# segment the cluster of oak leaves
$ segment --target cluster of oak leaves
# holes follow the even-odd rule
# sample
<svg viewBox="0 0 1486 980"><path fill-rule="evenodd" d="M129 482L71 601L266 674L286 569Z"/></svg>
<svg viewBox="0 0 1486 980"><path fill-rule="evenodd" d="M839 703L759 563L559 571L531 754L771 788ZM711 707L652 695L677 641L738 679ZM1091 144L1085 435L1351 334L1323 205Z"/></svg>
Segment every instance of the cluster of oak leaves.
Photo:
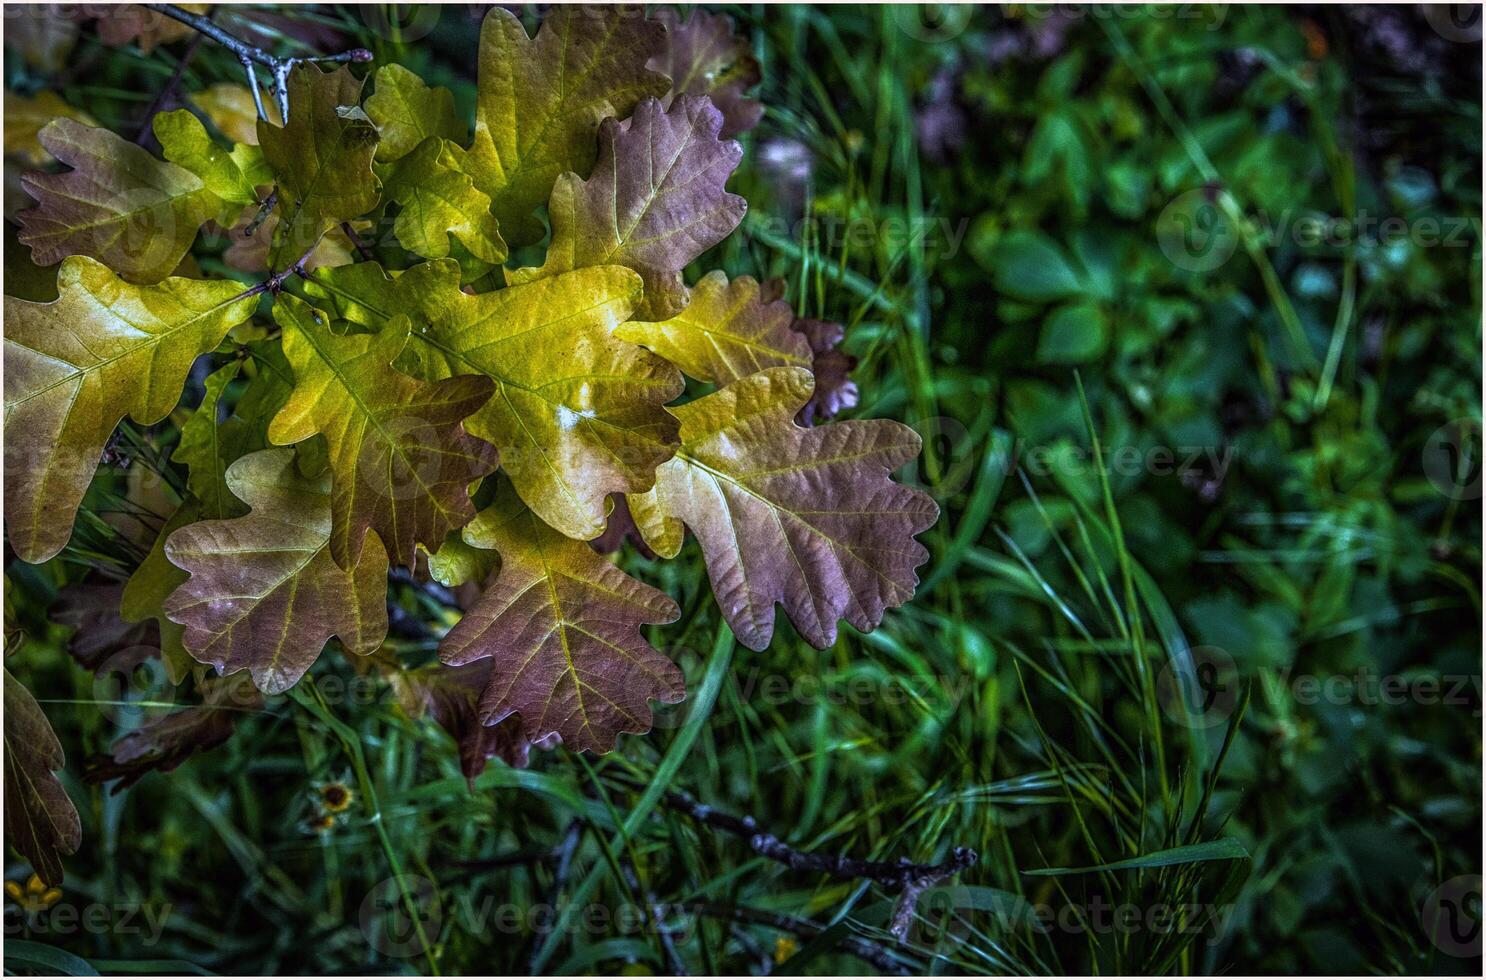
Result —
<svg viewBox="0 0 1486 980"><path fill-rule="evenodd" d="M386 635L388 570L399 565L471 597L431 668L388 670L406 708L430 712L459 739L465 773L477 774L492 754L523 765L530 744L560 740L574 750L609 751L619 733L648 730L651 702L684 698L682 672L644 639L640 626L678 619L675 601L617 568L599 549L627 533L664 558L678 554L687 528L699 542L722 615L743 645L764 649L780 602L800 634L822 649L835 641L839 619L867 631L912 595L926 551L913 537L936 520L936 504L890 475L919 451L915 432L888 419L815 423L854 401L835 324L796 319L780 285L711 272L688 288L681 271L740 225L747 204L724 189L743 152L729 137L756 124L763 108L743 95L758 71L726 17L556 7L531 39L516 16L495 7L482 24L473 140L450 95L395 64L376 69L367 98L351 68L297 64L287 80L288 114L250 123L214 97L204 111L230 150L188 109L159 113L152 123L164 160L108 130L57 117L39 130L39 145L69 169L24 178L37 206L20 214L21 238L40 267L59 262L54 302L4 302L5 526L17 556L41 563L67 546L77 511L116 425L126 416L146 426L171 414L199 355L220 355L175 450L189 491L119 595L121 620L149 626L173 683L195 672L202 702L128 733L87 775L130 782L230 736L235 708L293 687L331 640L375 663ZM27 690L6 676L6 835L51 883L80 839L78 817L58 779L63 750ZM272 192L274 207L254 232L264 284L175 276L207 221L245 233ZM405 269L359 260L351 240L360 219L391 214ZM545 204L553 233L542 266L505 270L508 246L541 241ZM716 389L680 405L685 375ZM240 392L223 422L229 385Z"/></svg>

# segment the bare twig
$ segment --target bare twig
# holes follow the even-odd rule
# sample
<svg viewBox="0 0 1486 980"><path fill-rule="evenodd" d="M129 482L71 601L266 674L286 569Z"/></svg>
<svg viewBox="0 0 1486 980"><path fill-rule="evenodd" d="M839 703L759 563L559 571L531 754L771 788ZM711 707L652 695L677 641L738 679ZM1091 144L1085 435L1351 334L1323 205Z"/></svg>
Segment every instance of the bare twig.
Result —
<svg viewBox="0 0 1486 980"><path fill-rule="evenodd" d="M673 934L665 921L666 907L658 900L653 891L643 887L634 866L627 858L620 864L631 891L644 896L647 914L650 918L667 959L672 976L690 976L676 946Z"/></svg>
<svg viewBox="0 0 1486 980"><path fill-rule="evenodd" d="M676 907L696 914L773 928L805 938L814 938L824 931L823 927L810 920L746 907L718 905L709 903L684 903ZM898 959L889 949L859 937L847 936L839 940L842 950L878 969L881 973L899 976L914 975L910 965Z"/></svg>
<svg viewBox="0 0 1486 980"><path fill-rule="evenodd" d="M195 14L173 4L147 3L146 8L176 19L227 48L237 55L248 74L260 118L266 119L252 65L257 64L268 69L273 80L273 91L285 122L288 118L287 78L295 65L308 62L331 63L364 63L372 60L373 54L365 48L357 48L334 55L309 57L276 57L238 38L214 24L208 17Z"/></svg>
<svg viewBox="0 0 1486 980"><path fill-rule="evenodd" d="M306 264L320 242L318 236L316 241L292 264L280 272L272 274L269 278L247 290L244 295L258 295L266 292L276 296L282 289L283 285L287 280L296 275L308 279Z"/></svg>
<svg viewBox="0 0 1486 980"><path fill-rule="evenodd" d="M265 200L259 206L259 210L244 230L243 237L252 237L270 214L278 200L279 192L276 186Z"/></svg>
<svg viewBox="0 0 1486 980"><path fill-rule="evenodd" d="M761 831L752 816L739 817L716 810L681 793L667 792L663 798L664 805L711 827L743 838L754 852L795 870L819 872L843 879L868 879L900 892L888 931L901 942L906 939L919 898L924 891L974 865L979 857L971 848L957 847L945 861L931 865L911 863L905 859L894 862L866 861L846 856L800 851L772 834Z"/></svg>
<svg viewBox="0 0 1486 980"><path fill-rule="evenodd" d="M158 113L169 107L170 103L178 97L178 91L186 69L206 36L197 33L180 57L171 76L147 109L135 141L140 146L150 149L155 142L152 123Z"/></svg>
<svg viewBox="0 0 1486 980"><path fill-rule="evenodd" d="M352 244L360 257L365 261L374 261L375 257L370 250L357 234L349 221L341 222L341 230Z"/></svg>

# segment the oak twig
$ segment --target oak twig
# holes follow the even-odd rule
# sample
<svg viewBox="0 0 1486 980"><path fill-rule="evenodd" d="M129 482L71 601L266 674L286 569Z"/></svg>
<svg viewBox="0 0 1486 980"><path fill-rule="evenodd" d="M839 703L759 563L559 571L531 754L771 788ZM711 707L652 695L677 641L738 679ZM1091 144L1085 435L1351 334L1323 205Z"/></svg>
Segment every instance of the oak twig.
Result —
<svg viewBox="0 0 1486 980"><path fill-rule="evenodd" d="M135 143L149 150L155 141L152 124L156 115L168 107L171 101L178 97L179 88L186 69L205 39L205 35L197 34L180 57L171 75L166 84L152 101L145 113Z"/></svg>
<svg viewBox="0 0 1486 980"><path fill-rule="evenodd" d="M739 906L731 906L697 902L681 903L678 908L697 914L781 930L806 939L814 938L824 931L823 927L810 920L773 912ZM875 967L882 973L898 976L911 976L913 972L908 965L901 961L888 949L863 938L848 935L840 940L841 948L851 955Z"/></svg>
<svg viewBox="0 0 1486 980"><path fill-rule="evenodd" d="M711 827L743 838L754 852L795 870L825 873L838 878L872 880L886 888L900 890L888 931L901 942L906 939L919 898L923 892L975 864L979 857L973 849L962 847L954 848L949 858L937 864L916 864L903 859L896 862L868 861L844 856L797 850L771 833L763 832L751 816L739 817L716 810L681 793L667 792L663 798L664 805Z"/></svg>
<svg viewBox="0 0 1486 980"><path fill-rule="evenodd" d="M288 110L287 79L294 66L301 63L364 63L372 60L373 54L365 48L355 48L335 55L304 57L277 57L269 54L262 49L238 38L216 25L207 17L193 13L173 4L147 3L145 7L181 22L235 53L247 72L260 119L266 119L252 65L256 64L267 68L273 80L273 93L278 103L282 119L287 122Z"/></svg>
<svg viewBox="0 0 1486 980"><path fill-rule="evenodd" d="M375 257L367 246L360 238L349 221L341 222L341 230L364 261L375 261Z"/></svg>
<svg viewBox="0 0 1486 980"><path fill-rule="evenodd" d="M284 283L292 277L297 275L303 278L308 278L308 272L306 264L319 244L319 237L294 263L281 271L273 274L267 279L248 289L244 295L258 295L266 292L276 296L282 289Z"/></svg>

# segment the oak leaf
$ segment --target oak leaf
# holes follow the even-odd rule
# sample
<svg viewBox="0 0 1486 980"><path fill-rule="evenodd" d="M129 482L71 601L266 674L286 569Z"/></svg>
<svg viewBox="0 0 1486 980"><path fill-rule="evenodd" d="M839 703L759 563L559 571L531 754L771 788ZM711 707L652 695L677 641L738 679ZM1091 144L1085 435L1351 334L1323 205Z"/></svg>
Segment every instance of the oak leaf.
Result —
<svg viewBox="0 0 1486 980"><path fill-rule="evenodd" d="M173 532L164 544L168 561L187 572L190 577L171 594L163 607L170 619L185 626L184 644L193 657L226 675L247 669L257 687L266 694L281 693L298 682L333 635L352 653L368 654L385 639L387 558L379 540L368 540L356 568L346 572L330 557L331 515L329 473L311 478L301 474L293 449L268 449L243 457L227 469L227 483L235 496L249 504L249 515L228 520L194 522Z"/></svg>
<svg viewBox="0 0 1486 980"><path fill-rule="evenodd" d="M182 109L157 114L153 121L153 131L167 160L197 176L209 191L223 203L218 208L218 215L223 222L229 221L241 206L258 203L256 184L272 180L259 148L246 144L239 144L229 151L214 142L201 122L189 110Z"/></svg>
<svg viewBox="0 0 1486 980"><path fill-rule="evenodd" d="M200 702L149 720L115 740L106 754L92 756L84 762L84 780L93 783L116 782L111 791L117 793L155 770L168 773L193 756L216 748L232 737L240 718L263 707L263 697L244 674L223 678L207 678L202 681Z"/></svg>
<svg viewBox="0 0 1486 980"><path fill-rule="evenodd" d="M282 446L325 434L333 479L331 499L333 527L329 548L337 563L349 569L359 561L367 530L375 530L395 564L414 568L418 544L438 546L448 531L465 525L476 513L467 491L470 484L496 469L496 448L464 431L461 422L488 401L495 386L488 378L468 374L430 382L417 380L390 366L408 340L409 320L400 314L374 334L334 334L324 313L285 293L277 299L273 314L283 330L284 351L295 374L295 386L286 405L275 416L268 431L271 442Z"/></svg>
<svg viewBox="0 0 1486 980"><path fill-rule="evenodd" d="M125 622L144 624L154 622L161 658L171 684L180 684L191 672L196 662L186 650L184 643L184 627L168 618L164 611L164 604L172 592L186 580L188 574L170 562L165 553L165 542L176 529L193 523L201 518L201 502L189 497L176 510L161 528L149 552L126 583L120 596L119 613Z"/></svg>
<svg viewBox="0 0 1486 980"><path fill-rule="evenodd" d="M752 55L747 38L734 34L732 19L725 14L713 14L693 6L685 22L677 10L665 6L653 15L667 28L662 48L649 62L649 67L672 78L672 88L663 101L668 106L676 95L707 95L724 116L721 137L730 138L755 127L763 116L763 104L744 96L745 91L759 83L762 77L759 65Z"/></svg>
<svg viewBox="0 0 1486 980"><path fill-rule="evenodd" d="M504 261L508 251L495 218L490 212L490 199L476 188L466 171L459 148L446 140L431 136L393 165L384 180L385 195L402 207L394 222L394 232L405 249L425 258L438 259L451 256L451 239L466 253L461 265L466 280L473 280Z"/></svg>
<svg viewBox="0 0 1486 980"><path fill-rule="evenodd" d="M117 4L98 8L97 28L99 39L108 45L118 47L136 43L143 53L148 54L158 45L171 43L183 39L193 32L189 25L139 4ZM210 8L210 4L181 4L182 8L192 13L203 14Z"/></svg>
<svg viewBox="0 0 1486 980"><path fill-rule="evenodd" d="M594 133L605 116L627 117L642 97L663 95L669 79L646 68L646 62L663 37L663 28L634 9L593 6L553 6L534 39L529 37L516 15L498 7L489 10L481 28L475 132L469 154L470 172L478 188L490 198L503 233L512 244L529 244L541 238L543 230L532 211L548 200L558 176L566 172L587 173L595 158Z"/></svg>
<svg viewBox="0 0 1486 980"><path fill-rule="evenodd" d="M343 318L377 328L398 310L420 323L397 366L420 378L434 379L480 373L495 380L496 395L465 423L470 433L499 447L502 466L522 498L546 521L570 537L589 539L603 532L608 493L644 490L652 485L655 467L674 451L676 423L662 406L683 391L680 373L660 357L613 336L614 328L630 316L641 287L637 275L618 266L596 267L475 296L460 291L457 265L447 261L422 263L391 279L371 262L314 273L308 286Z"/></svg>
<svg viewBox="0 0 1486 980"><path fill-rule="evenodd" d="M47 75L62 71L80 35L80 25L70 10L59 4L17 5L11 7L12 16L4 17L4 44L20 57L21 62Z"/></svg>
<svg viewBox="0 0 1486 980"><path fill-rule="evenodd" d="M468 543L500 553L501 569L440 645L440 659L455 667L490 658L488 679L478 705L480 722L492 725L517 712L527 740L536 741L555 733L574 751L611 749L620 732L645 732L651 725L651 699L673 704L684 698L684 677L671 661L645 641L639 626L673 622L680 610L668 596L628 576L582 542L571 540L543 523L503 482L493 505L480 513L463 534Z"/></svg>
<svg viewBox="0 0 1486 980"><path fill-rule="evenodd" d="M820 420L830 418L858 404L859 392L856 384L850 377L850 371L855 367L856 359L839 349L845 335L844 326L836 322L805 318L794 320L792 328L807 340L812 357L810 367L815 379L815 386L810 401L802 408L798 417L801 424L810 425Z"/></svg>
<svg viewBox="0 0 1486 980"><path fill-rule="evenodd" d="M643 345L667 359L691 377L722 386L766 368L784 366L809 367L810 353L805 337L790 328L795 319L791 306L783 300L763 301L758 281L744 275L729 282L724 272L714 271L703 277L692 289L691 302L676 316L660 322L629 321L618 328L615 336Z"/></svg>
<svg viewBox="0 0 1486 980"><path fill-rule="evenodd" d="M689 297L681 275L683 268L738 227L748 207L744 198L725 192L725 184L741 159L742 149L736 142L717 139L723 116L705 97L682 96L667 110L655 99L642 100L632 117L621 122L608 118L600 128L598 161L587 181L570 172L556 182L549 205L554 234L542 268L514 270L508 277L513 284L589 266L619 264L636 270L644 280L645 298L634 319L662 320L680 313Z"/></svg>
<svg viewBox="0 0 1486 980"><path fill-rule="evenodd" d="M366 99L365 111L378 130L379 140L375 155L377 161L387 163L401 159L431 136L463 143L468 131L456 115L452 92L446 88L429 86L413 72L397 64L387 64L376 71L374 93Z"/></svg>
<svg viewBox="0 0 1486 980"><path fill-rule="evenodd" d="M68 652L81 667L95 673L104 669L128 671L158 652L160 646L159 631L153 622L128 622L121 615L120 609L124 587L118 584L71 584L61 589L48 614L52 621L75 630L68 642Z"/></svg>
<svg viewBox="0 0 1486 980"><path fill-rule="evenodd" d="M262 119L258 123L259 145L279 187L278 212L280 219L269 264L274 271L284 268L317 243L324 231L374 209L380 198L380 182L370 168L378 141L377 129L359 106L362 84L345 65L328 74L312 64L296 64L288 76L288 101L292 109L285 125L279 128Z"/></svg>
<svg viewBox="0 0 1486 980"><path fill-rule="evenodd" d="M155 159L149 152L109 131L64 118L48 123L37 136L42 147L72 170L57 174L28 173L21 178L24 188L39 204L18 214L21 242L31 246L35 262L46 266L74 254L100 260L130 281L154 283L169 275L185 256L203 222L221 213L222 203L199 176L175 164Z"/></svg>
<svg viewBox="0 0 1486 980"><path fill-rule="evenodd" d="M216 347L230 329L250 317L258 301L236 282L172 278L150 286L131 286L94 259L75 256L64 261L58 274L59 299L45 305L10 298L4 308L5 508L7 531L17 554L27 561L40 562L59 552L70 537L73 519L112 431L125 414L144 426L158 422L175 407L194 358Z"/></svg>
<svg viewBox="0 0 1486 980"><path fill-rule="evenodd" d="M4 95L4 154L33 167L42 167L53 160L38 139L40 130L56 118L68 118L87 126L92 126L96 123L89 114L68 104L55 92L44 89L29 97L7 90Z"/></svg>
<svg viewBox="0 0 1486 980"><path fill-rule="evenodd" d="M479 660L461 667L449 667L437 662L412 670L391 672L390 680L401 707L410 718L419 718L429 714L458 744L461 770L466 779L473 781L485 769L489 758L497 757L513 768L526 768L532 743L525 737L519 716L511 715L492 725L481 724L478 714L478 701L490 668Z"/></svg>
<svg viewBox="0 0 1486 980"><path fill-rule="evenodd" d="M3 678L4 696L4 834L8 842L31 863L36 873L46 884L59 885L64 877L60 855L74 853L81 842L81 824L77 811L55 773L65 767L64 751L44 713L27 689L5 669Z"/></svg>
<svg viewBox="0 0 1486 980"><path fill-rule="evenodd" d="M917 585L915 570L929 555L913 536L934 524L939 508L926 494L891 481L891 471L917 454L921 442L913 429L892 420L853 420L807 429L794 425L794 416L812 395L810 372L786 367L762 371L673 410L681 424L681 449L658 470L655 489L629 498L632 513L654 551L671 558L681 549L683 523L699 538L718 606L739 640L751 649L764 650L773 634L775 602L781 603L800 634L820 649L835 642L839 618L866 632L878 626L886 609L907 602Z"/></svg>
<svg viewBox="0 0 1486 980"><path fill-rule="evenodd" d="M243 427L231 425L232 420L219 421L222 396L227 386L238 377L243 362L232 360L205 378L203 399L195 411L180 427L180 438L171 459L188 467L187 488L200 503L203 515L214 520L238 516L246 509L229 491L224 477L227 465L244 453L232 451L231 444Z"/></svg>

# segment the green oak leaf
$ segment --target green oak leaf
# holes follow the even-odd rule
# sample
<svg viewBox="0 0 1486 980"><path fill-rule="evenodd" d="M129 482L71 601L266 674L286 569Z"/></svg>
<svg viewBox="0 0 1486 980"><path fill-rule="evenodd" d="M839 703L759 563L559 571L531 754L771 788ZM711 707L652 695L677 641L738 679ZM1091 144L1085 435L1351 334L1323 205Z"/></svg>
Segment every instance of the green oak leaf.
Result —
<svg viewBox="0 0 1486 980"><path fill-rule="evenodd" d="M596 267L475 296L460 291L457 265L447 261L422 263L391 279L372 263L314 272L307 287L346 319L376 328L401 311L419 323L397 365L417 377L435 379L470 374L489 376L496 383L496 395L465 423L469 432L499 447L502 466L521 496L546 522L571 537L589 539L603 532L609 493L642 490L652 486L655 467L671 455L675 444L675 420L661 407L681 393L684 384L677 370L660 357L613 336L615 327L629 317L640 289L639 277L620 266Z"/></svg>
<svg viewBox="0 0 1486 980"><path fill-rule="evenodd" d="M153 122L153 130L166 159L200 178L208 190L226 204L219 218L221 224L230 224L241 206L258 203L256 186L273 181L259 147L238 143L230 152L212 140L205 127L190 111L182 109L155 115Z"/></svg>
<svg viewBox="0 0 1486 980"><path fill-rule="evenodd" d="M643 638L639 626L673 622L681 612L669 596L628 576L589 547L546 526L503 482L493 505L480 513L464 532L466 543L499 552L501 569L439 647L440 660L455 667L490 658L489 674L478 707L480 722L489 725L519 713L526 738L533 742L556 733L573 751L609 751L621 732L645 732L651 725L650 700L677 703L685 696L683 673Z"/></svg>
<svg viewBox="0 0 1486 980"><path fill-rule="evenodd" d="M184 644L193 657L226 675L247 669L257 687L266 694L283 693L303 676L332 636L338 636L347 651L368 654L381 644L387 629L386 597L387 557L378 539L367 541L358 564L347 572L333 561L329 547L332 526L329 472L313 478L302 476L293 449L268 449L245 456L228 467L227 481L232 493L251 507L246 517L192 523L173 532L165 543L166 557L189 576L165 601L166 616L185 627Z"/></svg>
<svg viewBox="0 0 1486 980"><path fill-rule="evenodd" d="M456 145L436 137L430 137L392 166L384 180L385 195L402 207L394 222L394 232L405 249L425 258L440 259L451 255L451 239L461 245L470 258L461 264L466 282L477 278L506 259L507 248L491 210L489 197L477 189L463 168L462 153Z"/></svg>
<svg viewBox="0 0 1486 980"><path fill-rule="evenodd" d="M535 38L530 38L516 15L499 7L492 8L483 22L480 38L476 119L468 170L480 190L488 196L508 242L527 245L540 239L544 230L533 211L548 200L558 176L566 172L587 173L595 158L594 135L602 118L629 116L641 98L665 94L670 80L645 66L663 37L663 28L636 9L564 5L551 8Z"/></svg>
<svg viewBox="0 0 1486 980"><path fill-rule="evenodd" d="M917 585L916 567L928 558L927 550L913 538L936 520L939 508L926 494L891 481L891 471L917 455L921 440L911 428L892 420L852 420L803 429L793 419L812 394L813 378L804 368L778 367L755 374L673 410L681 424L681 449L658 470L654 490L628 498L631 510L649 545L663 557L674 557L682 545L683 523L699 539L719 609L740 641L753 650L766 649L774 628L774 603L781 603L800 634L822 650L835 642L841 617L863 632L876 628L886 609L907 602Z"/></svg>
<svg viewBox="0 0 1486 980"><path fill-rule="evenodd" d="M496 552L471 546L465 542L459 532L451 531L437 550L429 554L427 559L430 576L439 583L450 588L469 583L481 584L499 565L499 557Z"/></svg>
<svg viewBox="0 0 1486 980"><path fill-rule="evenodd" d="M25 561L40 562L59 552L68 541L75 514L113 429L126 414L144 426L161 420L175 407L194 358L216 347L231 328L251 317L259 299L236 282L170 278L151 286L133 286L93 259L73 255L63 262L58 273L59 299L43 304L9 298L4 307L5 497L6 529L15 550Z"/></svg>
<svg viewBox="0 0 1486 980"><path fill-rule="evenodd" d="M468 134L455 112L453 94L446 88L429 86L413 72L395 63L379 67L375 75L375 90L365 103L366 113L377 128L380 138L376 151L377 162L388 163L401 159L432 136L462 143Z"/></svg>
<svg viewBox="0 0 1486 980"><path fill-rule="evenodd" d="M227 465L241 453L232 454L225 444L233 432L227 421L219 422L220 402L227 385L238 378L243 362L234 359L208 376L204 384L204 396L199 406L180 427L180 438L171 459L188 467L187 489L201 502L203 515L216 519L232 517L245 512L243 505L232 496L226 485L225 472Z"/></svg>
<svg viewBox="0 0 1486 980"><path fill-rule="evenodd" d="M268 265L274 270L283 269L313 247L327 230L375 209L380 199L380 183L371 168L378 140L377 129L359 108L362 84L345 65L328 74L312 64L296 64L288 77L290 116L282 128L261 119L258 123L259 145L279 188L279 225Z"/></svg>
<svg viewBox="0 0 1486 980"><path fill-rule="evenodd" d="M476 513L467 491L470 484L496 469L496 449L466 432L460 423L489 400L495 385L487 378L471 374L422 382L390 366L408 340L409 320L399 315L374 334L334 334L325 315L294 296L280 294L273 313L283 330L283 348L296 377L292 395L270 424L269 440L283 446L324 434L333 478L331 553L338 564L350 569L359 560L367 530L375 530L395 564L415 567L418 543L438 545L449 530L464 526Z"/></svg>
<svg viewBox="0 0 1486 980"><path fill-rule="evenodd" d="M714 271L703 277L692 289L691 302L676 316L661 322L632 321L619 326L615 336L643 345L667 359L689 376L721 386L767 368L783 366L808 367L812 361L806 337L792 329L794 314L790 304L778 298L765 302L758 281L744 275L729 282L724 272Z"/></svg>
<svg viewBox="0 0 1486 980"><path fill-rule="evenodd" d="M645 298L634 319L661 320L677 315L689 301L681 270L737 227L746 212L746 200L725 191L725 184L741 159L742 148L735 142L717 139L723 116L705 97L681 96L666 111L657 99L642 100L632 117L621 122L607 118L599 131L599 157L587 181L570 172L556 182L549 205L553 228L552 241L542 268L513 270L507 278L514 284L590 266L617 264L634 269L644 278Z"/></svg>

